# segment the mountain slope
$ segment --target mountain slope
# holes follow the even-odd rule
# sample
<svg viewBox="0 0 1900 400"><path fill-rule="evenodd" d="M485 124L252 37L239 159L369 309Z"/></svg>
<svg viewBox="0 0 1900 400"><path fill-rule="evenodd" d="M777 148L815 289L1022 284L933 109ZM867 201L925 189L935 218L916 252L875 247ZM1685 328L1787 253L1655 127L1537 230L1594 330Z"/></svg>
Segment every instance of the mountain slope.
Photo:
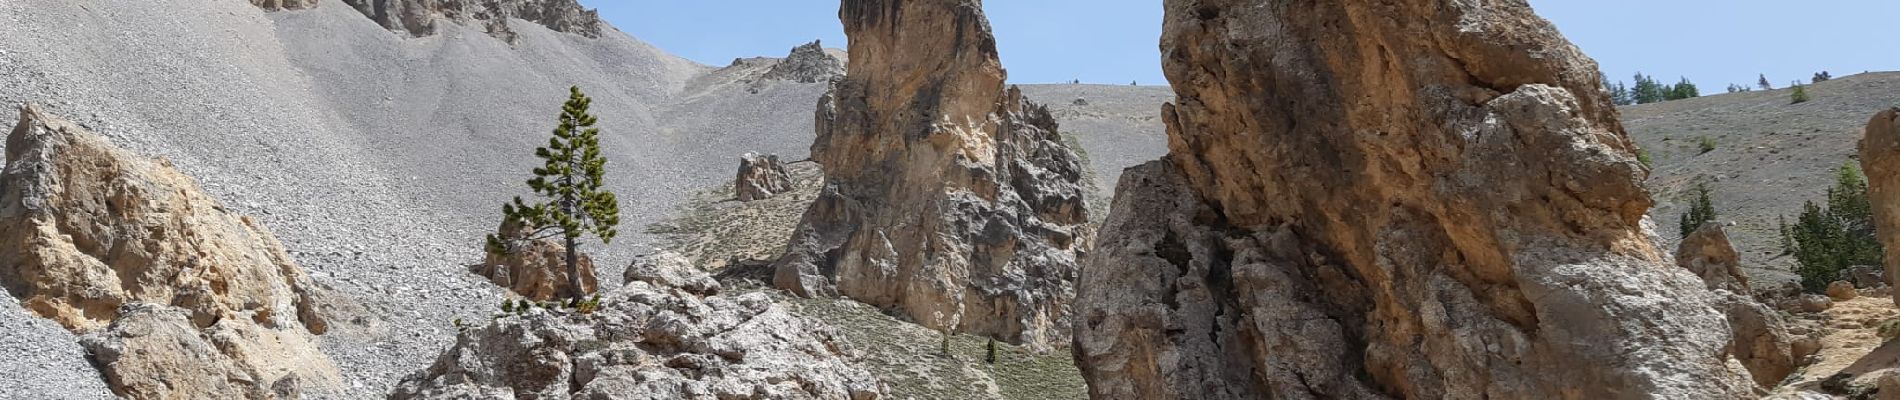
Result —
<svg viewBox="0 0 1900 400"><path fill-rule="evenodd" d="M1658 203L1649 213L1658 225L1658 233L1672 242L1677 238L1676 221L1687 208L1689 194L1697 182L1708 182L1720 221L1736 224L1727 230L1743 258L1743 266L1758 279L1774 281L1792 280L1793 258L1782 256L1777 231L1778 215L1797 216L1804 201L1823 201L1825 192L1834 183L1837 169L1856 155L1856 145L1869 118L1880 110L1900 104L1900 72L1880 72L1849 76L1807 86L1812 101L1791 105L1791 88L1718 95L1620 108L1627 131L1654 159L1654 166L1646 185ZM1700 153L1699 138L1708 137L1716 143L1714 151Z"/></svg>

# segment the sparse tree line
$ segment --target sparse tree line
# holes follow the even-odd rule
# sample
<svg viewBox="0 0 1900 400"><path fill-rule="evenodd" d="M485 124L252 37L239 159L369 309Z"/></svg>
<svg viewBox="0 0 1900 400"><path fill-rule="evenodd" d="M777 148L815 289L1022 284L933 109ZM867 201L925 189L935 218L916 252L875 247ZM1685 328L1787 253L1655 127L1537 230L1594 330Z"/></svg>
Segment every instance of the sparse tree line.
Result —
<svg viewBox="0 0 1900 400"><path fill-rule="evenodd" d="M1613 104L1622 106L1653 103L1700 97L1699 88L1685 77L1674 84L1664 84L1652 77L1639 72L1634 76L1635 84L1630 86L1621 81L1612 82L1605 78L1603 84L1610 93ZM1757 83L1753 86L1741 84L1729 84L1726 89L1726 93L1735 93L1750 92L1754 90L1771 90L1776 89L1765 74L1760 74ZM1793 89L1790 103L1797 104L1811 100L1804 84L1798 80L1790 83L1789 87ZM1833 79L1832 73L1825 71L1820 71L1813 74L1809 81L1810 84L1823 82Z"/></svg>

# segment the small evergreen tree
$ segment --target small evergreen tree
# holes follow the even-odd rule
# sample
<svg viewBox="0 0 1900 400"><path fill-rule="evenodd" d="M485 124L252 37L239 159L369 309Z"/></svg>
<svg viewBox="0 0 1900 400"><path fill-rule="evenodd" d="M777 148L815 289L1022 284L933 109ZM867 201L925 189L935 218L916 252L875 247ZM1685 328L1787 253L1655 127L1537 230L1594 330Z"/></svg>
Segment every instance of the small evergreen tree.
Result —
<svg viewBox="0 0 1900 400"><path fill-rule="evenodd" d="M998 350L995 338L990 338L987 344L986 359L986 363L993 365L998 361Z"/></svg>
<svg viewBox="0 0 1900 400"><path fill-rule="evenodd" d="M1684 77L1677 84L1667 87L1664 92L1664 100L1678 100L1699 97L1699 90L1696 85L1685 78Z"/></svg>
<svg viewBox="0 0 1900 400"><path fill-rule="evenodd" d="M1653 167L1653 160L1651 154L1644 149L1639 148L1636 155L1639 162L1646 167Z"/></svg>
<svg viewBox="0 0 1900 400"><path fill-rule="evenodd" d="M1772 90L1773 88L1771 83L1765 76L1765 74L1761 74L1759 78L1758 85L1760 89L1765 90Z"/></svg>
<svg viewBox="0 0 1900 400"><path fill-rule="evenodd" d="M1711 192L1705 183L1698 183L1693 191L1694 197L1690 204L1690 209L1680 216L1679 227L1680 236L1685 238L1705 224L1715 220L1716 214L1712 203Z"/></svg>
<svg viewBox="0 0 1900 400"><path fill-rule="evenodd" d="M1791 104L1798 104L1810 101L1810 98L1803 85L1797 84L1793 86L1793 91L1791 95Z"/></svg>
<svg viewBox="0 0 1900 400"><path fill-rule="evenodd" d="M1822 71L1814 74L1810 81L1813 83L1818 83L1827 81L1832 79L1831 73L1826 71Z"/></svg>
<svg viewBox="0 0 1900 400"><path fill-rule="evenodd" d="M605 162L599 144L600 129L596 128L597 118L587 112L592 100L577 87L571 87L569 100L564 104L558 124L546 147L536 148L535 155L544 160L544 165L533 170L534 178L527 181L528 186L548 201L529 204L517 197L503 207L503 215L507 221L534 229L525 238L504 238L498 235L488 235L488 250L495 253L511 252L521 242L559 237L565 239L566 251L565 263L568 275L571 300L578 302L583 297L582 280L578 268L578 240L586 235L594 235L607 244L617 235L619 216L617 197L604 188Z"/></svg>
<svg viewBox="0 0 1900 400"><path fill-rule="evenodd" d="M1799 266L1795 269L1805 290L1815 293L1823 292L1828 284L1840 278L1841 271L1851 266L1880 264L1885 252L1876 237L1865 178L1852 162L1847 162L1838 171L1836 185L1827 191L1825 208L1810 201L1806 203L1795 224L1787 230L1794 244L1794 255Z"/></svg>
<svg viewBox="0 0 1900 400"><path fill-rule="evenodd" d="M1698 140L1698 149L1700 150L1700 154L1705 154L1714 150L1717 148L1717 143L1713 138L1706 136L1701 136Z"/></svg>
<svg viewBox="0 0 1900 400"><path fill-rule="evenodd" d="M1636 104L1646 104L1658 102L1666 100L1665 94L1668 89L1654 80L1653 78L1646 76L1639 72L1635 77L1635 83L1631 93L1632 99Z"/></svg>
<svg viewBox="0 0 1900 400"><path fill-rule="evenodd" d="M1792 227L1788 224L1784 215L1778 217L1778 231L1783 255L1794 253L1796 246L1793 238Z"/></svg>

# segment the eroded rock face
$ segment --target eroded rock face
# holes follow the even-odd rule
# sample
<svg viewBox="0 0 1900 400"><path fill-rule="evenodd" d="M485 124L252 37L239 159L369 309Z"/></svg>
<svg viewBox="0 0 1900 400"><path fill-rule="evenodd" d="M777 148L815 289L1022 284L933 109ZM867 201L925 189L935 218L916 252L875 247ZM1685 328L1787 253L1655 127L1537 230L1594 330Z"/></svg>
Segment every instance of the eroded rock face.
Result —
<svg viewBox="0 0 1900 400"><path fill-rule="evenodd" d="M1868 180L1868 190L1879 239L1885 248L1900 248L1900 108L1893 108L1878 113L1870 121L1859 144L1860 164ZM1886 257L1884 263L1888 286L1900 286L1891 280L1900 274L1900 257ZM1894 294L1896 301L1900 303L1900 290L1895 290Z"/></svg>
<svg viewBox="0 0 1900 400"><path fill-rule="evenodd" d="M1729 354L1744 365L1757 385L1763 388L1773 388L1797 369L1800 358L1796 355L1794 342L1800 339L1790 333L1789 324L1778 312L1754 298L1746 277L1740 269L1739 255L1730 242L1722 225L1718 223L1706 223L1683 240L1676 253L1677 265L1697 275L1715 295L1718 306L1728 319L1733 337Z"/></svg>
<svg viewBox="0 0 1900 400"><path fill-rule="evenodd" d="M1083 168L1075 154L1061 144L1054 121L1045 108L1027 103L1018 91L1004 86L1005 75L979 2L974 0L844 0L840 15L850 39L849 75L837 82L820 102L812 158L823 166L827 185L802 220L785 255L777 263L774 285L804 296L838 294L903 313L928 328L988 335L1011 342L1040 345L1063 340L1079 252L1091 238L1081 188Z"/></svg>
<svg viewBox="0 0 1900 400"><path fill-rule="evenodd" d="M501 253L489 252L483 263L470 266L470 272L487 278L491 282L525 298L542 301L574 297L566 263L567 249L563 244L552 239L526 240L531 230L515 223L505 222L498 230L499 235L510 243L517 243L513 248ZM576 267L581 277L581 298L598 291L598 278L591 258L584 253L578 253Z"/></svg>
<svg viewBox="0 0 1900 400"><path fill-rule="evenodd" d="M7 139L6 170L0 177L0 282L29 310L79 333L105 330L87 338L114 390L124 396L159 398L200 398L199 394L244 394L273 392L271 386L294 374L291 385L317 392L336 388L340 381L330 361L315 349L311 335L325 332L342 300L315 285L270 233L250 218L232 214L164 160L153 161L117 148L87 130L28 105L21 110L20 122ZM247 379L209 381L187 376L201 370L216 376L242 376Z"/></svg>
<svg viewBox="0 0 1900 400"><path fill-rule="evenodd" d="M599 38L603 25L595 10L585 8L575 0L342 0L387 29L417 36L429 36L438 33L438 22L443 21L466 25L482 24L490 35L512 43L516 33L507 25L509 18L530 21L556 31L576 34L591 38Z"/></svg>
<svg viewBox="0 0 1900 400"><path fill-rule="evenodd" d="M604 297L605 309L586 315L553 314L541 308L519 316L504 316L485 326L461 332L455 345L429 368L403 380L390 399L534 398L539 399L833 399L872 400L884 398L885 388L867 372L846 363L847 348L826 325L789 314L761 292L731 297L704 295L706 288L667 286L673 282L703 282L712 280L702 272L670 263L646 263L637 267L636 280Z"/></svg>
<svg viewBox="0 0 1900 400"><path fill-rule="evenodd" d="M1169 0L1162 42L1164 65L1178 99L1162 111L1169 128L1170 153L1167 159L1128 170L1078 287L1074 351L1095 398L1194 399L1309 398L1747 398L1753 391L1746 372L1729 368L1730 326L1715 295L1648 241L1641 221L1651 202L1640 183L1646 172L1635 158L1592 62L1521 2L1432 0L1303 2L1276 0Z"/></svg>
<svg viewBox="0 0 1900 400"><path fill-rule="evenodd" d="M777 63L763 75L763 79L770 80L792 81L802 83L818 83L827 82L834 78L844 76L846 71L845 63L827 52L819 40L794 48L788 56Z"/></svg>
<svg viewBox="0 0 1900 400"><path fill-rule="evenodd" d="M790 175L783 164L776 155L761 155L754 153L747 153L741 157L740 164L734 185L735 196L740 201L752 201L765 199L794 189Z"/></svg>

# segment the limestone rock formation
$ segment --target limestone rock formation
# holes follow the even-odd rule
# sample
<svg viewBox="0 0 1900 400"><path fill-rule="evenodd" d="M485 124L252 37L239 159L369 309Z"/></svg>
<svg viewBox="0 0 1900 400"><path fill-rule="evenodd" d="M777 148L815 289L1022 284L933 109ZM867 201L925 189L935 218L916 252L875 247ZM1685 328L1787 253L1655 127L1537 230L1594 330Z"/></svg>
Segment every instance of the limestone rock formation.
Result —
<svg viewBox="0 0 1900 400"><path fill-rule="evenodd" d="M1005 73L978 0L846 0L840 13L850 44L848 73L820 100L812 158L823 166L827 185L803 218L784 256L777 261L774 285L802 296L839 294L900 313L928 328L993 336L1010 342L1042 346L1064 340L1078 254L1091 239L1082 193L1083 167L1075 154L1063 145L1048 109L1028 103L1016 89L1004 87Z"/></svg>
<svg viewBox="0 0 1900 400"><path fill-rule="evenodd" d="M1900 248L1900 108L1892 108L1876 114L1869 123L1859 144L1859 161L1868 181L1868 190L1876 227L1880 241L1885 248ZM1900 287L1892 279L1900 274L1900 257L1886 257L1884 264L1889 286ZM1894 294L1896 301L1900 303L1900 290L1895 290Z"/></svg>
<svg viewBox="0 0 1900 400"><path fill-rule="evenodd" d="M555 31L576 34L590 38L600 38L604 26L595 10L585 8L577 0L343 0L348 4L388 29L417 36L431 36L439 31L438 23L444 20L463 25L481 24L490 35L512 43L516 33L507 25L509 19L521 19L541 25Z"/></svg>
<svg viewBox="0 0 1900 400"><path fill-rule="evenodd" d="M520 243L504 252L489 252L483 263L470 266L470 272L488 279L493 283L507 289L520 296L538 301L544 301L570 297L573 290L566 263L566 247L557 241L550 239L525 240L532 230L517 223L506 222L497 230L500 236L512 243ZM591 258L582 252L576 262L581 278L582 296L598 291L598 278Z"/></svg>
<svg viewBox="0 0 1900 400"><path fill-rule="evenodd" d="M336 388L341 381L329 360L315 349L311 335L327 330L337 298L320 288L289 257L274 237L250 218L232 214L166 161L147 159L114 147L86 129L29 105L21 108L20 123L7 138L5 174L0 174L0 282L27 309L81 334L106 329L87 340L112 388L121 395L144 398L199 398L198 394L268 393L280 382L317 391ZM242 379L201 380L191 375L200 370Z"/></svg>
<svg viewBox="0 0 1900 400"><path fill-rule="evenodd" d="M658 286L679 288L693 294L708 296L718 294L722 288L719 281L697 269L684 255L670 251L663 251L643 256L625 271L623 275L625 283L644 282Z"/></svg>
<svg viewBox="0 0 1900 400"><path fill-rule="evenodd" d="M754 153L747 153L741 157L738 171L734 186L735 197L740 201L752 201L765 199L795 189L783 162L775 155L761 155Z"/></svg>
<svg viewBox="0 0 1900 400"><path fill-rule="evenodd" d="M794 48L789 55L772 66L761 78L768 80L775 80L805 83L823 83L837 77L844 76L846 71L844 62L826 51L819 40Z"/></svg>
<svg viewBox="0 0 1900 400"><path fill-rule="evenodd" d="M1165 159L1125 171L1111 212L1081 274L1075 312L1075 355L1095 398L1185 399L1318 398L1544 398L1548 399L1751 398L1748 372L1730 366L1731 328L1717 295L1648 240L1642 221L1652 202L1640 184L1645 174L1602 86L1596 65L1520 1L1399 0L1395 1L1167 0L1162 43L1164 69L1176 91L1176 102L1163 108L1171 152Z"/></svg>
<svg viewBox="0 0 1900 400"><path fill-rule="evenodd" d="M830 399L873 400L883 398L887 389L867 372L845 362L849 350L826 325L789 314L761 292L732 297L702 295L691 289L665 285L676 280L690 282L711 280L702 272L670 263L652 263L634 267L647 273L604 298L604 309L587 315L557 314L541 308L519 316L501 316L489 325L460 332L455 345L426 370L404 379L389 398L394 399L532 398L539 399Z"/></svg>
<svg viewBox="0 0 1900 400"><path fill-rule="evenodd" d="M1756 383L1763 388L1773 388L1795 371L1801 358L1795 354L1795 341L1800 338L1790 333L1789 324L1778 312L1754 298L1745 275L1741 270L1739 255L1730 242L1722 224L1712 222L1703 225L1683 240L1676 253L1676 264L1699 276L1709 290L1714 292L1718 308L1727 316L1733 336L1730 355L1745 366Z"/></svg>
<svg viewBox="0 0 1900 400"><path fill-rule="evenodd" d="M1741 270L1739 253L1732 247L1725 230L1720 224L1711 222L1699 228L1683 239L1679 246L1675 256L1676 265L1686 268L1704 281L1711 290L1720 289L1751 296L1753 292L1746 275Z"/></svg>
<svg viewBox="0 0 1900 400"><path fill-rule="evenodd" d="M318 0L249 0L255 5L267 11L292 10L313 8L317 6L319 2Z"/></svg>
<svg viewBox="0 0 1900 400"><path fill-rule="evenodd" d="M1853 284L1847 281L1833 281L1826 287L1826 292L1829 297L1837 301L1841 301L1850 300L1855 298L1859 295Z"/></svg>

